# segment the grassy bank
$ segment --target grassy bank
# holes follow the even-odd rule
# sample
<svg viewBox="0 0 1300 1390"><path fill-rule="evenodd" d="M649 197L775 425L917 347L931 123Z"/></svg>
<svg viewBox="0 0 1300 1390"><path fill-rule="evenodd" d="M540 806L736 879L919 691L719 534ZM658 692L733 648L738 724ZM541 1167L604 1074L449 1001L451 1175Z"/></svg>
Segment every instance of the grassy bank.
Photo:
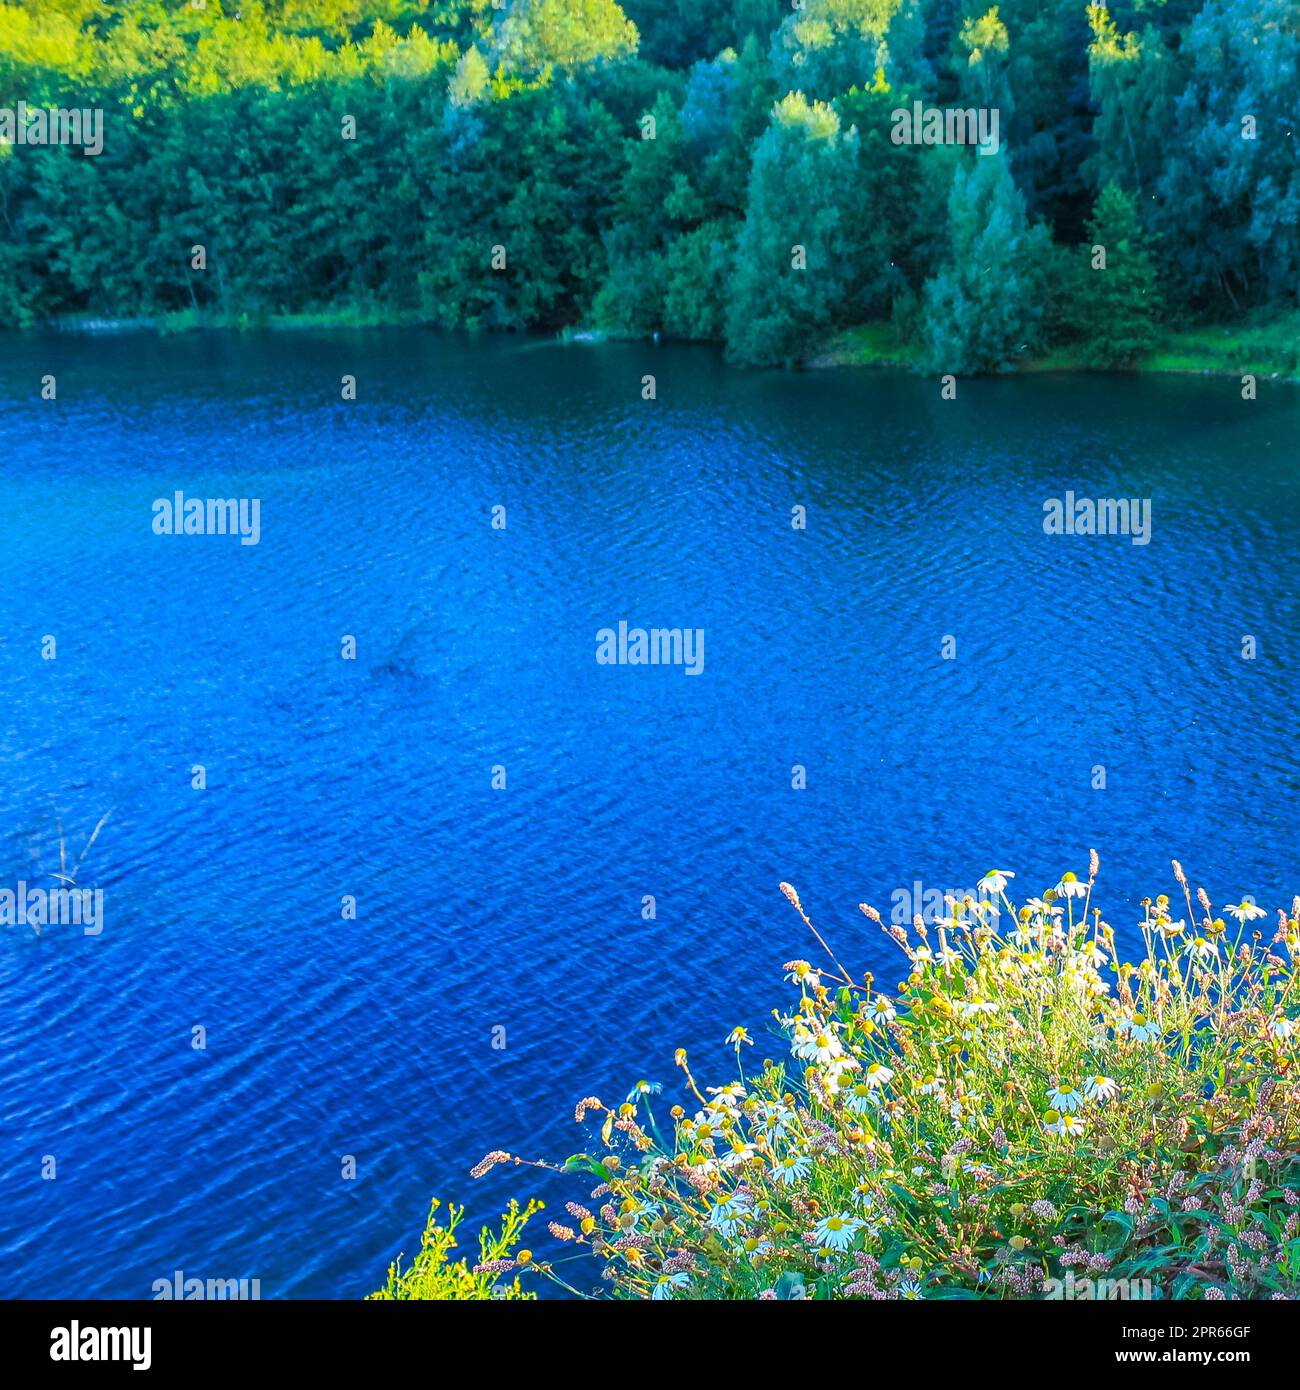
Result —
<svg viewBox="0 0 1300 1390"><path fill-rule="evenodd" d="M1208 373L1238 376L1246 374L1300 381L1300 312L1224 325L1203 325L1163 330L1153 351L1134 364L1132 372ZM918 347L901 341L891 323L872 323L845 330L808 364L814 367L837 366L878 366L920 370L921 356ZM1021 365L1023 371L1089 371L1080 348L1067 344L1034 356L1027 356Z"/></svg>
<svg viewBox="0 0 1300 1390"><path fill-rule="evenodd" d="M158 330L165 335L211 330L256 331L263 330L312 330L346 328L376 328L421 326L428 320L414 313L405 314L376 306L344 306L289 314L230 315L204 310L185 310L165 315L158 321Z"/></svg>

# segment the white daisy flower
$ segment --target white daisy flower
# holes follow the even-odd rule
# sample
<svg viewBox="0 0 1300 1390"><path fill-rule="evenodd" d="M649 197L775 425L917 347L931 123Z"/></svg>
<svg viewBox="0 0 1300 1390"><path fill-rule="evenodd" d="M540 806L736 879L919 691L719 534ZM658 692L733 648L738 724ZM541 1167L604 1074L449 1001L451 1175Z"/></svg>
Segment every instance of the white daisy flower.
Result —
<svg viewBox="0 0 1300 1390"><path fill-rule="evenodd" d="M724 1197L709 1214L709 1225L729 1240L738 1233L751 1214L752 1201L743 1193L733 1193L728 1197Z"/></svg>
<svg viewBox="0 0 1300 1390"><path fill-rule="evenodd" d="M847 1250L864 1224L861 1220L846 1212L835 1215L831 1215L818 1222L813 1233L815 1240L819 1246L841 1251Z"/></svg>
<svg viewBox="0 0 1300 1390"><path fill-rule="evenodd" d="M1234 905L1227 905L1225 909L1229 914L1234 916L1242 924L1249 920L1255 920L1267 916L1266 912L1248 899L1244 898L1241 903Z"/></svg>
<svg viewBox="0 0 1300 1390"><path fill-rule="evenodd" d="M787 1126L792 1117L791 1112L777 1102L765 1102L759 1106L754 1118L753 1123L763 1137L769 1140L780 1138L786 1134Z"/></svg>
<svg viewBox="0 0 1300 1390"><path fill-rule="evenodd" d="M688 1138L693 1138L698 1145L711 1147L715 1139L715 1126L709 1120L706 1113L702 1112L692 1121L683 1123L682 1128L683 1135Z"/></svg>
<svg viewBox="0 0 1300 1390"><path fill-rule="evenodd" d="M898 1294L901 1299L916 1300L923 1299L920 1281L912 1275L902 1281L898 1287Z"/></svg>
<svg viewBox="0 0 1300 1390"><path fill-rule="evenodd" d="M990 869L976 885L978 890L994 896L999 895L1005 890L1008 880L1015 878L1015 872L1007 870Z"/></svg>
<svg viewBox="0 0 1300 1390"><path fill-rule="evenodd" d="M1066 872L1056 887L1056 892L1060 895L1073 898L1087 896L1087 885L1078 879L1077 875L1072 872Z"/></svg>
<svg viewBox="0 0 1300 1390"><path fill-rule="evenodd" d="M1044 1124L1048 1132L1069 1137L1076 1137L1084 1132L1085 1125L1083 1120L1078 1116L1068 1112L1064 1113L1059 1112L1054 1109L1049 1109L1044 1116Z"/></svg>
<svg viewBox="0 0 1300 1390"><path fill-rule="evenodd" d="M683 1270L675 1273L661 1276L652 1290L651 1297L653 1301L661 1301L673 1298L675 1291L689 1287L691 1282L689 1274Z"/></svg>
<svg viewBox="0 0 1300 1390"><path fill-rule="evenodd" d="M847 1083L846 1078L848 1073L860 1070L861 1064L854 1058L846 1054L837 1058L827 1066L822 1076L823 1083L828 1093L834 1094L843 1089Z"/></svg>
<svg viewBox="0 0 1300 1390"><path fill-rule="evenodd" d="M894 1071L880 1063L872 1062L863 1070L863 1077L868 1087L874 1089L887 1085L894 1075Z"/></svg>
<svg viewBox="0 0 1300 1390"><path fill-rule="evenodd" d="M1148 1042L1158 1039L1161 1035L1161 1030L1154 1020L1149 1019L1145 1014L1138 1012L1123 1018L1117 1027L1117 1031L1125 1033L1139 1041Z"/></svg>
<svg viewBox="0 0 1300 1390"><path fill-rule="evenodd" d="M791 1152L774 1164L771 1171L774 1180L789 1187L807 1177L811 1169L811 1159L807 1154L799 1152Z"/></svg>
<svg viewBox="0 0 1300 1390"><path fill-rule="evenodd" d="M896 1016L896 1011L891 1000L883 994L878 994L872 1004L867 1007L867 1014L872 1020L878 1023L887 1023L893 1021Z"/></svg>
<svg viewBox="0 0 1300 1390"><path fill-rule="evenodd" d="M873 1109L879 1104L879 1099L871 1087L864 1083L859 1083L850 1088L842 1089L840 1093L843 1097L846 1107L851 1112L859 1115L864 1114Z"/></svg>
<svg viewBox="0 0 1300 1390"><path fill-rule="evenodd" d="M1278 1016L1270 1022L1268 1030L1271 1036L1279 1040L1285 1040L1291 1037L1294 1030L1294 1025L1293 1021L1284 1016Z"/></svg>
<svg viewBox="0 0 1300 1390"><path fill-rule="evenodd" d="M1047 1097L1050 1107L1060 1112L1072 1112L1081 1108L1084 1102L1084 1095L1072 1081L1061 1080L1055 1087L1048 1088Z"/></svg>
<svg viewBox="0 0 1300 1390"><path fill-rule="evenodd" d="M1119 1088L1114 1080L1100 1074L1086 1077L1084 1084L1084 1093L1088 1099L1101 1101L1113 1099L1118 1095Z"/></svg>
<svg viewBox="0 0 1300 1390"><path fill-rule="evenodd" d="M792 1048L794 1054L802 1059L825 1065L843 1053L843 1047L834 1031L829 1028L823 1028L815 1033L803 1028L798 1028L795 1033Z"/></svg>
<svg viewBox="0 0 1300 1390"><path fill-rule="evenodd" d="M1094 969L1104 965L1108 957L1098 941L1094 939L1084 945L1079 952L1080 959L1086 965Z"/></svg>

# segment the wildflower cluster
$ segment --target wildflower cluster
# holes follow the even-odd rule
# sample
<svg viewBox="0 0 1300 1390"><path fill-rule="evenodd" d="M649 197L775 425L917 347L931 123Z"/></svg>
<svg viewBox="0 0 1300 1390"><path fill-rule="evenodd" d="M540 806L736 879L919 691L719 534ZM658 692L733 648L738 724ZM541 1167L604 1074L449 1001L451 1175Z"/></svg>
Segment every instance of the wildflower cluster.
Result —
<svg viewBox="0 0 1300 1390"><path fill-rule="evenodd" d="M1091 899L1098 863L1094 852L1086 880L1072 874L1017 908L1007 897L1010 871L991 871L980 883L982 898L949 899L944 920L906 930L861 907L903 953L906 976L891 995L869 975L856 979L826 950L832 969L794 960L785 967L793 1003L773 1016L788 1055L745 1072L746 1030L731 1033L736 1073L722 1085L701 1087L683 1051L675 1055L692 1102L656 1116L657 1087L642 1083L616 1108L585 1098L577 1117L601 1116L601 1155L575 1155L563 1167L598 1176L591 1207L570 1204L570 1221L551 1225L558 1239L590 1248L614 1294L633 1298L1042 1297L1053 1279L1143 1280L1165 1297L1286 1297L1300 1293L1300 1091L1297 1083L1294 956L1300 944L1300 898L1269 932L1252 925L1266 915L1249 901L1215 910L1203 889L1194 896L1178 862L1179 908L1165 896L1143 901L1140 958L1127 961ZM781 887L823 947L793 888Z"/></svg>

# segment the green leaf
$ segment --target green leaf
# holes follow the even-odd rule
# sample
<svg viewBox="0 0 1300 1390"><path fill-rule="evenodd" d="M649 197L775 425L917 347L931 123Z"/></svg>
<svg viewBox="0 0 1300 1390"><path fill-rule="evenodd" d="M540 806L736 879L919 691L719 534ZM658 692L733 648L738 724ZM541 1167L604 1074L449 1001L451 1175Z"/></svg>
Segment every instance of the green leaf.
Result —
<svg viewBox="0 0 1300 1390"><path fill-rule="evenodd" d="M1120 1248L1132 1238L1134 1227L1134 1219L1128 1213L1117 1211L1109 1211L1102 1218L1103 1222L1108 1222L1120 1228L1121 1234L1119 1241L1113 1248Z"/></svg>
<svg viewBox="0 0 1300 1390"><path fill-rule="evenodd" d="M612 1180L612 1174L605 1164L585 1153L581 1153L570 1156L563 1165L563 1172L589 1172L600 1177L607 1182Z"/></svg>

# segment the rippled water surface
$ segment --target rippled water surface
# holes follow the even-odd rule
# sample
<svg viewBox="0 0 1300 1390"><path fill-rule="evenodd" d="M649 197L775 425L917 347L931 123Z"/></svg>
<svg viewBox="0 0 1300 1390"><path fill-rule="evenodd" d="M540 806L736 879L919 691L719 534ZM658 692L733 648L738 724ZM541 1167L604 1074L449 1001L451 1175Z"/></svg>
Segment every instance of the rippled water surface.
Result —
<svg viewBox="0 0 1300 1390"><path fill-rule="evenodd" d="M1 928L0 1294L146 1297L163 1276L260 1277L263 1297L363 1295L399 1248L412 1249L430 1195L466 1200L476 1221L510 1190L581 1197L501 1170L475 1184L467 1170L490 1147L561 1157L584 1145L571 1107L591 1091L618 1100L640 1076L677 1088L671 1050L684 1044L709 1080L725 1080L725 1034L738 1023L758 1034L783 993L780 964L818 949L775 887L788 878L846 963L894 983L898 966L855 903L888 907L900 886L964 888L995 864L1036 893L1098 848L1108 919L1123 925L1145 892L1168 889L1171 854L1217 894L1289 900L1295 876L1298 394L1267 382L1248 405L1233 380L1038 377L965 383L948 403L931 380L847 370L793 375L731 372L708 350L457 340L379 333L184 338L21 338L0 343L0 886L51 881L61 821L72 857L111 807L79 878L104 890L105 930ZM261 498L261 543L153 535L151 502L180 488L188 495ZM1152 542L1043 535L1043 501L1068 491L1152 499ZM598 666L596 630L619 622L705 629L705 671ZM339 400L342 375L358 377L358 401ZM44 374L57 376L57 401L38 399Z"/></svg>

